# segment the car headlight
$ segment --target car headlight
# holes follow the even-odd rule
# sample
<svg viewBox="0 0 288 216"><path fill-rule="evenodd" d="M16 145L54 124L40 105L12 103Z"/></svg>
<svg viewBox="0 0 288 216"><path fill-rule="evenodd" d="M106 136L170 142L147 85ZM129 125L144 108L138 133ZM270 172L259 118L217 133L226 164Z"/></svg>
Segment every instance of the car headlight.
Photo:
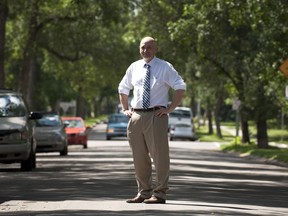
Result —
<svg viewBox="0 0 288 216"><path fill-rule="evenodd" d="M109 133L113 133L114 132L114 128L108 128L107 132Z"/></svg>
<svg viewBox="0 0 288 216"><path fill-rule="evenodd" d="M22 138L22 133L25 133L23 131L21 134L21 132L18 133L12 133L6 136L4 139L6 139L10 141L11 140L20 140L25 138Z"/></svg>

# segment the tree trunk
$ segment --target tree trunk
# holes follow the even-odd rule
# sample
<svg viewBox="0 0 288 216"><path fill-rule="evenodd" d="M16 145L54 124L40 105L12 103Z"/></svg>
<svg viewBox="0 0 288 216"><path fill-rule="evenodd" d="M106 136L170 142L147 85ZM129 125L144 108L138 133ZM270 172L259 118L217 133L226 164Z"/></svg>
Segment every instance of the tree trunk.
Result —
<svg viewBox="0 0 288 216"><path fill-rule="evenodd" d="M93 109L94 113L95 118L96 117L100 115L99 111L100 109L99 103L96 97L94 100L93 107L94 111Z"/></svg>
<svg viewBox="0 0 288 216"><path fill-rule="evenodd" d="M214 133L213 130L213 125L212 112L210 102L208 98L207 104L207 108L206 113L207 111L208 126L208 134L212 134Z"/></svg>
<svg viewBox="0 0 288 216"><path fill-rule="evenodd" d="M85 116L85 102L83 96L83 92L81 87L79 87L79 88L76 101L76 116L79 116L83 118L84 120Z"/></svg>
<svg viewBox="0 0 288 216"><path fill-rule="evenodd" d="M246 143L251 144L250 140L249 127L248 121L249 111L245 106L246 105L241 105L240 113L241 117L240 121L241 123L242 139L242 143Z"/></svg>
<svg viewBox="0 0 288 216"><path fill-rule="evenodd" d="M31 54L28 54L25 58L24 56L22 67L20 78L20 91L24 96L30 108L31 109L35 109L34 98L34 87L35 67L35 61L34 56L31 56Z"/></svg>
<svg viewBox="0 0 288 216"><path fill-rule="evenodd" d="M241 119L241 123L242 137L242 143L246 143L251 144L250 140L249 129L249 125L247 120L245 120Z"/></svg>
<svg viewBox="0 0 288 216"><path fill-rule="evenodd" d="M257 144L258 148L268 148L268 142L267 123L267 116L269 116L268 111L269 113L269 106L271 102L267 96L265 95L265 91L264 86L266 86L266 82L262 83L259 82L257 85L257 99L255 109L257 111L255 114L255 120L257 128Z"/></svg>
<svg viewBox="0 0 288 216"><path fill-rule="evenodd" d="M5 77L4 64L5 54L4 56L5 50L5 43L6 25L6 21L8 14L8 9L7 0L1 0L0 3L0 88L4 88L5 86Z"/></svg>
<svg viewBox="0 0 288 216"><path fill-rule="evenodd" d="M37 27L37 14L38 10L37 1L32 1L31 6L32 7L30 19L28 29L28 39L24 50L22 68L20 74L19 89L22 93L26 100L30 108L31 109L35 109L34 98L35 100L34 94L35 94L34 90L35 76L35 63L36 49Z"/></svg>
<svg viewBox="0 0 288 216"><path fill-rule="evenodd" d="M221 130L220 119L219 121L220 112L222 104L222 98L223 96L221 90L218 93L216 106L215 108L215 112L214 114L215 118L216 132L218 137L221 138L222 138L222 134Z"/></svg>
<svg viewBox="0 0 288 216"><path fill-rule="evenodd" d="M257 123L257 144L259 148L268 148L269 145L268 144L267 126L267 124L266 119L262 119L262 118L258 120L257 119L256 125Z"/></svg>

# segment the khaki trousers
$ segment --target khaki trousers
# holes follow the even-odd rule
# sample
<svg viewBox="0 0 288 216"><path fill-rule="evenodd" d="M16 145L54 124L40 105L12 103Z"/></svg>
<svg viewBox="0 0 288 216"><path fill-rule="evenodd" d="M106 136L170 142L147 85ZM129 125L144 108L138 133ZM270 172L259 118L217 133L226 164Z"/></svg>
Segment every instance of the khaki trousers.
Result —
<svg viewBox="0 0 288 216"><path fill-rule="evenodd" d="M144 198L149 198L152 194L161 198L166 199L166 192L168 189L168 183L170 167L169 147L168 140L168 117L167 115L160 117L154 115L155 111L144 112L142 111L134 111L128 124L127 133L128 140L132 151L134 163L136 180L138 187L138 195L140 195ZM152 181L152 163L151 159L152 157L156 175L154 184Z"/></svg>

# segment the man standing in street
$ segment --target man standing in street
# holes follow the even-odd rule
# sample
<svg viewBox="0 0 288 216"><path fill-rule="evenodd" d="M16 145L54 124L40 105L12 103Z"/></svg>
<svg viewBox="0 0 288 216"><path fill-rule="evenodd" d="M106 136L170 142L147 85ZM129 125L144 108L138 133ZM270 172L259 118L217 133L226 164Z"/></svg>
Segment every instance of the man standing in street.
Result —
<svg viewBox="0 0 288 216"><path fill-rule="evenodd" d="M141 40L139 49L142 59L131 64L128 68L122 80L119 85L118 90L123 113L131 118L127 128L127 136L132 152L135 170L135 174L138 187L138 192L135 198L127 200L127 203L145 203L150 204L159 203L166 204L166 193L168 189L168 183L170 167L169 147L168 138L168 114L174 110L180 103L186 89L186 85L178 73L169 62L163 60L156 57L157 49L156 39L150 37L145 37ZM168 107L168 92L170 88L174 89L173 99ZM152 182L152 163L151 158L154 164L156 175L154 185ZM133 90L133 97L131 101L131 107L129 107L128 96L131 90Z"/></svg>

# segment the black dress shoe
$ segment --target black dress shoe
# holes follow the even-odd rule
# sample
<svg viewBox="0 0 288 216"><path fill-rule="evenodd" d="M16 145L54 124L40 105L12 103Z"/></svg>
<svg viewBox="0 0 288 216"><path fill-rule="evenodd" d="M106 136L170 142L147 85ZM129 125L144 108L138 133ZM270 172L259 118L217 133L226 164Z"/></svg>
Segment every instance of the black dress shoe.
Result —
<svg viewBox="0 0 288 216"><path fill-rule="evenodd" d="M153 196L149 199L144 200L144 203L149 204L165 204L166 202L166 200L162 198L154 196Z"/></svg>
<svg viewBox="0 0 288 216"><path fill-rule="evenodd" d="M134 198L126 200L127 203L142 203L145 199L140 196L137 196Z"/></svg>

